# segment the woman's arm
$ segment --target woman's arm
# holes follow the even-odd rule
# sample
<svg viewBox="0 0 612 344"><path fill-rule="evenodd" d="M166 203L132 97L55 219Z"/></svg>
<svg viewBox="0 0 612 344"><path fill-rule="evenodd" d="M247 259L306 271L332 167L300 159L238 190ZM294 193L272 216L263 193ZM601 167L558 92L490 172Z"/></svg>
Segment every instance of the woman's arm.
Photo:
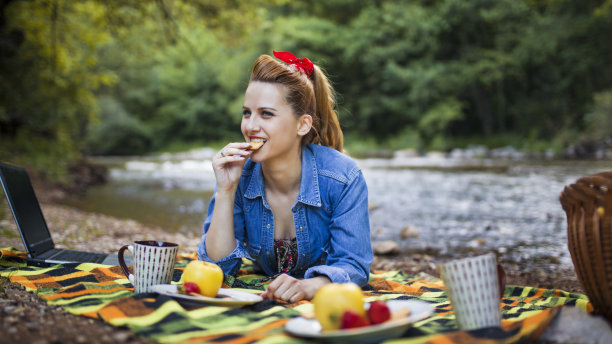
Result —
<svg viewBox="0 0 612 344"><path fill-rule="evenodd" d="M231 253L236 246L236 240L234 232L234 223L233 218L235 195L242 171L247 156L252 153L246 149L251 145L248 143L230 143L214 156L212 162L217 184L217 188L213 212L209 228L205 237L205 247L208 258L214 261L218 261Z"/></svg>
<svg viewBox="0 0 612 344"><path fill-rule="evenodd" d="M215 203L211 221L206 237L206 243L205 241L207 255L212 261L217 261L229 255L234 249L236 245L236 240L234 232L233 210L234 206L235 192L221 192L217 191L215 195Z"/></svg>
<svg viewBox="0 0 612 344"><path fill-rule="evenodd" d="M368 282L370 266L373 258L370 233L367 184L361 170L356 170L345 188L338 194L329 227L330 233L330 243L325 264L309 268L305 273L305 278L311 278L317 276L327 276L332 282L339 283L352 282L363 287Z"/></svg>

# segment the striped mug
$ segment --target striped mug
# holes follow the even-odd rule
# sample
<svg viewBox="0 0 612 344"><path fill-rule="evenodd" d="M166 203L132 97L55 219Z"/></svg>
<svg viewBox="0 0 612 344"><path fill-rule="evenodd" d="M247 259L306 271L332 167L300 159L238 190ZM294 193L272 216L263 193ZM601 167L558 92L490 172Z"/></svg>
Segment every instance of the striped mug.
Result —
<svg viewBox="0 0 612 344"><path fill-rule="evenodd" d="M170 284L172 279L175 264L179 246L178 244L161 241L136 241L131 245L126 245L120 248L118 254L119 264L127 278L134 287L135 293L143 293L150 292L150 287L159 284ZM133 275L128 269L124 260L124 254L125 250L129 250L134 257L133 262Z"/></svg>
<svg viewBox="0 0 612 344"><path fill-rule="evenodd" d="M501 323L501 300L505 287L505 272L502 266L498 264L495 254L491 253L480 256L464 258L444 263L439 266L441 277L444 283L458 326L462 330L471 330L489 327L499 327Z"/></svg>

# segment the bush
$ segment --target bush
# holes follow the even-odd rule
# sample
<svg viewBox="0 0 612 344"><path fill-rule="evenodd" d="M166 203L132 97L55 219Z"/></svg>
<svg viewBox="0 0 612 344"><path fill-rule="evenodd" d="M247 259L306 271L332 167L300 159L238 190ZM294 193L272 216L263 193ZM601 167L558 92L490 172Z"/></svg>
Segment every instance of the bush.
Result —
<svg viewBox="0 0 612 344"><path fill-rule="evenodd" d="M133 155L144 154L150 150L152 142L152 137L150 129L146 127L144 123L129 114L114 98L107 97L103 97L99 100L101 123L92 127L86 145L88 152L94 155Z"/></svg>
<svg viewBox="0 0 612 344"><path fill-rule="evenodd" d="M601 92L594 95L594 101L591 113L590 113L585 116L585 120L589 135L590 138L599 141L607 142L612 141L612 90L606 90L608 91Z"/></svg>

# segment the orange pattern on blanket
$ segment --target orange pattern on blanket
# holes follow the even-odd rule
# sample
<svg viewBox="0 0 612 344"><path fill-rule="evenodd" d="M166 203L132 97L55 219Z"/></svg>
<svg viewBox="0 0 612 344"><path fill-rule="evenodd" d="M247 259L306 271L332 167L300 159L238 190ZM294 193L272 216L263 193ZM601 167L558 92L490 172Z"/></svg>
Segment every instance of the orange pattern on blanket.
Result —
<svg viewBox="0 0 612 344"><path fill-rule="evenodd" d="M254 341L265 339L273 342L275 341L270 339L271 333L278 333L278 335L272 335L276 338L283 338L283 340L278 342L285 342L290 341L291 337L283 332L285 324L290 320L288 319L280 319L255 329L246 334L240 334L240 336L232 339L230 337L234 335L230 333L216 334L207 336L193 337L183 343L204 343L221 341L225 344L246 344L256 342Z"/></svg>
<svg viewBox="0 0 612 344"><path fill-rule="evenodd" d="M102 288L90 288L77 291L73 292L66 292L58 291L56 294L44 295L41 298L45 300L52 300L69 298L96 293L110 293L121 290L129 290L128 288L121 286L116 286L118 287L108 289ZM112 282L107 282L103 283L100 283L100 286L109 285L115 284Z"/></svg>

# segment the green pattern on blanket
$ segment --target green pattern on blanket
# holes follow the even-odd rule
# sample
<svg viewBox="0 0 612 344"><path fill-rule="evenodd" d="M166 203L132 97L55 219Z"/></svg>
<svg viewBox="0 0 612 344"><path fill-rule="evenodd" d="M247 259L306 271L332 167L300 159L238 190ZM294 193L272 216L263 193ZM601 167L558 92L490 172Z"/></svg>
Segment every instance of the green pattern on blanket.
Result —
<svg viewBox="0 0 612 344"><path fill-rule="evenodd" d="M288 304L268 300L242 308L233 308L213 306L193 307L182 305L169 297L150 293L136 295L119 267L94 264L70 264L39 267L25 264L25 255L13 249L2 249L0 260L0 274L36 293L49 304L61 306L71 313L101 319L115 326L126 326L136 333L160 342L279 343L289 342L296 343L307 342L290 336L284 331L284 326L291 318L313 312L312 303L304 301ZM435 310L432 316L415 324L407 330L402 339L389 342L421 343L485 342L492 339L498 342L515 342L534 339L543 331L559 310L558 306L574 306L590 312L592 308L585 295L555 290L516 286L508 286L502 299L503 329L491 330L485 333L458 331L449 301L440 280L418 280L397 271L371 272L368 285L363 288L366 301L377 300L418 300L431 303ZM241 288L255 292L263 291L272 278L256 274L252 264L246 260L236 277L226 276L224 283L226 287ZM179 283L183 268L191 260L196 258L195 254L179 255L172 283Z"/></svg>

